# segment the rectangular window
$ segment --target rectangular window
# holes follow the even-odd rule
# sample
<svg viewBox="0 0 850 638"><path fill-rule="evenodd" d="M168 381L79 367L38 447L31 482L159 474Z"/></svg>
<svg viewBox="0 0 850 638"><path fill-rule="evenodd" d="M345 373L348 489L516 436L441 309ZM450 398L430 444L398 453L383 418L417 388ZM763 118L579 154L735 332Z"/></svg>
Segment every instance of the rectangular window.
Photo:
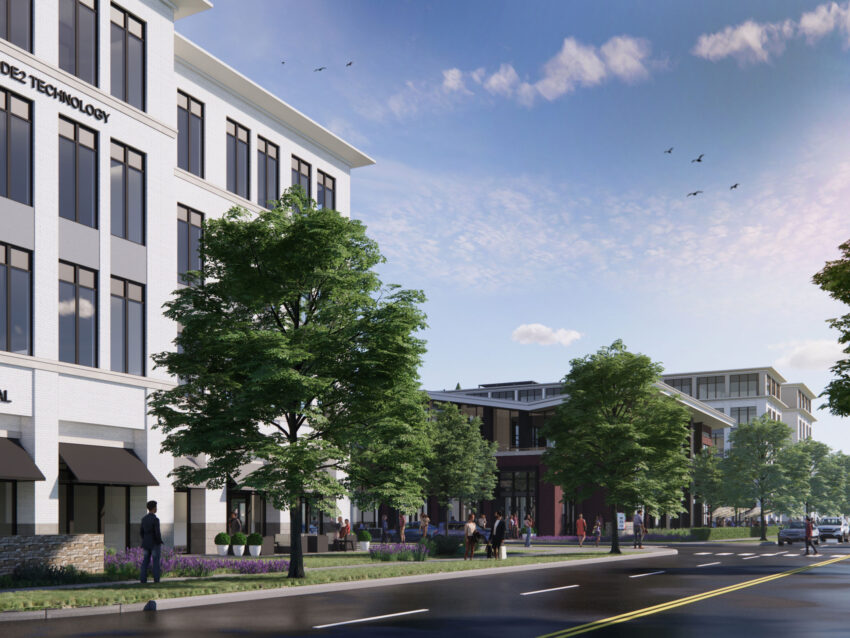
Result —
<svg viewBox="0 0 850 638"><path fill-rule="evenodd" d="M549 398L561 395L563 392L563 388L559 387L553 388L546 388L546 397Z"/></svg>
<svg viewBox="0 0 850 638"><path fill-rule="evenodd" d="M111 192L111 234L141 244L145 244L145 155L120 143L111 141L111 166L110 170Z"/></svg>
<svg viewBox="0 0 850 638"><path fill-rule="evenodd" d="M0 196L8 198L26 205L32 205L32 103L10 92L0 88Z"/></svg>
<svg viewBox="0 0 850 638"><path fill-rule="evenodd" d="M92 270L60 261L59 266L59 360L86 366L97 367L97 272Z"/></svg>
<svg viewBox="0 0 850 638"><path fill-rule="evenodd" d="M729 397L749 397L758 395L758 373L748 374L730 375L730 380Z"/></svg>
<svg viewBox="0 0 850 638"><path fill-rule="evenodd" d="M780 386L778 382L773 379L770 375L765 375L765 394L779 398Z"/></svg>
<svg viewBox="0 0 850 638"><path fill-rule="evenodd" d="M204 134L204 105L187 94L178 91L178 167L200 177L204 177L204 164L203 160L204 152L203 138Z"/></svg>
<svg viewBox="0 0 850 638"><path fill-rule="evenodd" d="M250 130L229 119L226 124L227 140L226 148L227 160L227 190L236 194L246 199L250 199L249 168L249 148Z"/></svg>
<svg viewBox="0 0 850 638"><path fill-rule="evenodd" d="M98 84L97 69L97 21L97 7L96 0L59 0L59 64L60 68L95 86Z"/></svg>
<svg viewBox="0 0 850 638"><path fill-rule="evenodd" d="M317 171L317 203L319 207L336 210L335 191L335 178L331 177L322 171Z"/></svg>
<svg viewBox="0 0 850 638"><path fill-rule="evenodd" d="M111 281L111 370L138 375L145 375L145 353L144 286L112 276Z"/></svg>
<svg viewBox="0 0 850 638"><path fill-rule="evenodd" d="M507 391L497 391L491 392L491 398L500 399L515 400L515 394L513 390Z"/></svg>
<svg viewBox="0 0 850 638"><path fill-rule="evenodd" d="M32 0L0 0L0 37L32 53Z"/></svg>
<svg viewBox="0 0 850 638"><path fill-rule="evenodd" d="M32 354L32 254L28 251L0 243L0 350L27 355Z"/></svg>
<svg viewBox="0 0 850 638"><path fill-rule="evenodd" d="M300 185L309 199L311 196L311 165L305 162L296 156L292 156L292 185Z"/></svg>
<svg viewBox="0 0 850 638"><path fill-rule="evenodd" d="M94 228L98 228L98 196L97 145L98 137L96 132L65 118L59 118L59 216Z"/></svg>
<svg viewBox="0 0 850 638"><path fill-rule="evenodd" d="M708 399L712 399L725 398L726 394L725 387L725 378L722 376L714 376L710 377L697 377L697 398L701 400Z"/></svg>
<svg viewBox="0 0 850 638"><path fill-rule="evenodd" d="M273 202L280 197L279 184L279 172L278 167L279 147L261 137L258 137L257 154L258 198L258 203L264 207L271 208Z"/></svg>
<svg viewBox="0 0 850 638"><path fill-rule="evenodd" d="M116 5L111 6L111 95L141 110L145 110L145 23Z"/></svg>
<svg viewBox="0 0 850 638"><path fill-rule="evenodd" d="M535 389L531 390L519 390L518 395L519 401L526 402L536 401L542 399L542 389Z"/></svg>
<svg viewBox="0 0 850 638"><path fill-rule="evenodd" d="M188 283L183 276L189 271L197 271L201 270L200 241L202 236L203 214L178 204L178 282L183 283Z"/></svg>
<svg viewBox="0 0 850 638"><path fill-rule="evenodd" d="M749 423L756 418L756 406L748 406L746 407L736 407L730 408L730 416L735 420L737 424L744 424Z"/></svg>
<svg viewBox="0 0 850 638"><path fill-rule="evenodd" d="M689 376L685 378L675 378L665 379L664 382L682 394L690 396L693 396L692 385L692 380Z"/></svg>

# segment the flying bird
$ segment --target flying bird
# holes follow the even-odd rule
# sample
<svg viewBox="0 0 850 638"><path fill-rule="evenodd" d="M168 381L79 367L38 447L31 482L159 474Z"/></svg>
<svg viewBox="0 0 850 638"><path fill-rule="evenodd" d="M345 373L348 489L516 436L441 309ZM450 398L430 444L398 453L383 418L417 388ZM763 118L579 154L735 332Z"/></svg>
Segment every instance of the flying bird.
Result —
<svg viewBox="0 0 850 638"><path fill-rule="evenodd" d="M673 148L674 147L670 147L670 148L664 151L664 153L668 154L672 154Z"/></svg>
<svg viewBox="0 0 850 638"><path fill-rule="evenodd" d="M691 163L698 162L702 163L702 159L704 155L705 154L701 154L697 157L699 158L693 159L692 158Z"/></svg>
<svg viewBox="0 0 850 638"><path fill-rule="evenodd" d="M326 70L327 67L323 66L317 68L316 69L315 67L314 72L319 72L325 70Z"/></svg>
<svg viewBox="0 0 850 638"><path fill-rule="evenodd" d="M353 65L353 61L349 61L345 66L347 67L351 67Z"/></svg>
<svg viewBox="0 0 850 638"><path fill-rule="evenodd" d="M704 192L701 190L696 190L698 191L691 192L687 194L687 197L694 196L696 196Z"/></svg>
<svg viewBox="0 0 850 638"><path fill-rule="evenodd" d="M280 62L282 63L280 64L285 64L286 63L285 60Z"/></svg>
<svg viewBox="0 0 850 638"><path fill-rule="evenodd" d="M732 190L737 189L737 188L739 185L739 183L736 183L731 186L730 185L730 190Z"/></svg>

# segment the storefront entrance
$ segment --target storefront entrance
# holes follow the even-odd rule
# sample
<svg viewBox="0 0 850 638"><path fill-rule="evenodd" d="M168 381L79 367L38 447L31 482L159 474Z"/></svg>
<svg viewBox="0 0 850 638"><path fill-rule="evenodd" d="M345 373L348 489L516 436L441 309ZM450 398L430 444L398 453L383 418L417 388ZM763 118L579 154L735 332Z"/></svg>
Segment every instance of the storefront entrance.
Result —
<svg viewBox="0 0 850 638"><path fill-rule="evenodd" d="M265 500L259 493L251 491L240 491L228 489L227 498L227 511L228 531L233 512L236 512L241 525L242 532L246 534L257 533L265 536L266 527L265 510Z"/></svg>

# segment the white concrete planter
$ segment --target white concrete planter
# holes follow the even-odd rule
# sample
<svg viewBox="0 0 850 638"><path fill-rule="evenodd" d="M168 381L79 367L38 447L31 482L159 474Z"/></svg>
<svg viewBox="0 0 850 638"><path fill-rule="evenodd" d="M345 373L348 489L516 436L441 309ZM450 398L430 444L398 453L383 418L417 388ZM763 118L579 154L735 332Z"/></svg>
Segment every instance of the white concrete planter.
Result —
<svg viewBox="0 0 850 638"><path fill-rule="evenodd" d="M370 545L370 541L359 541L358 543L359 549L360 551L364 551L368 552L369 550Z"/></svg>
<svg viewBox="0 0 850 638"><path fill-rule="evenodd" d="M244 552L245 546L246 545L232 545L233 553L234 556L242 556Z"/></svg>
<svg viewBox="0 0 850 638"><path fill-rule="evenodd" d="M221 556L226 556L228 552L229 545L216 545L218 553Z"/></svg>
<svg viewBox="0 0 850 638"><path fill-rule="evenodd" d="M254 557L258 557L261 553L262 545L249 545L249 551L251 556Z"/></svg>

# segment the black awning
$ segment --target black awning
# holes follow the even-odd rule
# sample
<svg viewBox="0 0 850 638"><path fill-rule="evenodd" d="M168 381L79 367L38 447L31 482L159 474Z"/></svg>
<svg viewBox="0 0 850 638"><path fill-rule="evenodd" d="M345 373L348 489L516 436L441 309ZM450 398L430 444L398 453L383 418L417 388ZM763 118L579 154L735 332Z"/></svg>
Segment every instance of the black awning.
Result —
<svg viewBox="0 0 850 638"><path fill-rule="evenodd" d="M59 443L59 455L79 483L87 483L138 486L155 486L159 484L143 463L131 451L121 448L65 443Z"/></svg>
<svg viewBox="0 0 850 638"><path fill-rule="evenodd" d="M0 438L0 480L39 481L43 481L45 478L26 451L12 440L7 438Z"/></svg>

